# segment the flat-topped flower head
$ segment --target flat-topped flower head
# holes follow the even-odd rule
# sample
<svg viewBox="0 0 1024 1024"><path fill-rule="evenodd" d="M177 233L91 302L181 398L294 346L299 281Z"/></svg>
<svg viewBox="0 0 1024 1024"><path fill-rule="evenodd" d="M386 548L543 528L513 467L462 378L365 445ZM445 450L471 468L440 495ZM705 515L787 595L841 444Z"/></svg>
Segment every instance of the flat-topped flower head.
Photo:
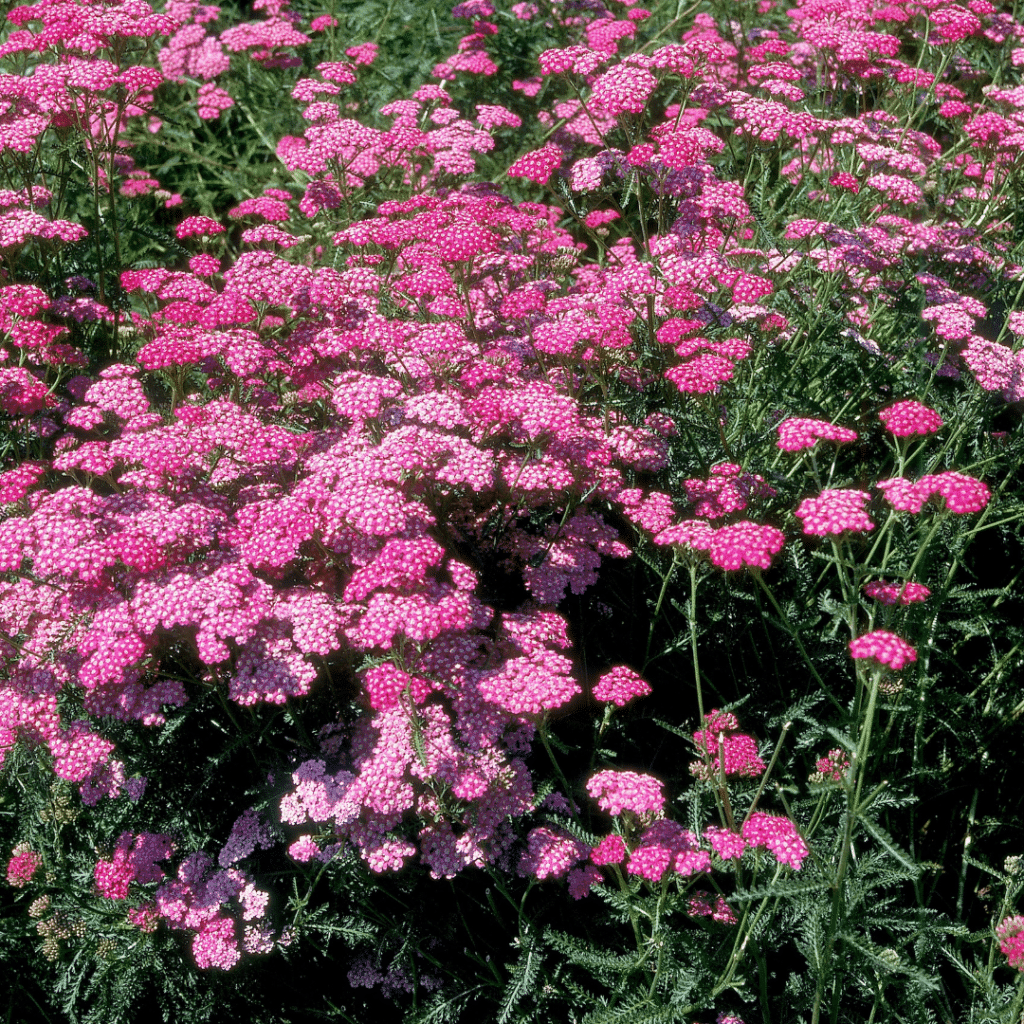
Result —
<svg viewBox="0 0 1024 1024"><path fill-rule="evenodd" d="M674 821L662 819L653 823L642 835L639 845L631 852L627 866L627 873L638 875L652 882L659 881L669 869L686 878L708 870L711 866L710 853L699 848L697 837Z"/></svg>
<svg viewBox="0 0 1024 1024"><path fill-rule="evenodd" d="M882 580L864 584L864 593L885 605L908 605L926 600L930 595L930 591L928 587L922 584L911 582L901 584L890 584Z"/></svg>
<svg viewBox="0 0 1024 1024"><path fill-rule="evenodd" d="M864 508L872 497L868 492L852 489L824 490L818 497L804 499L793 513L803 524L803 533L811 535L836 535L848 532L864 532L874 529L874 524Z"/></svg>
<svg viewBox="0 0 1024 1024"><path fill-rule="evenodd" d="M724 860L734 859L740 857L747 846L747 840L740 834L727 829L709 825L703 832L704 837L710 844L715 853Z"/></svg>
<svg viewBox="0 0 1024 1024"><path fill-rule="evenodd" d="M621 707L636 697L642 697L651 694L651 686L633 670L625 666L617 666L602 675L594 686L592 692L595 699L608 702Z"/></svg>
<svg viewBox="0 0 1024 1024"><path fill-rule="evenodd" d="M741 831L743 837L750 846L764 848L770 851L778 862L799 870L809 850L793 822L787 818L756 811L743 825Z"/></svg>
<svg viewBox="0 0 1024 1024"><path fill-rule="evenodd" d="M917 657L915 649L906 641L894 633L884 630L875 630L850 641L848 646L852 657L856 659L872 659L897 671L906 665L915 661Z"/></svg>
<svg viewBox="0 0 1024 1024"><path fill-rule="evenodd" d="M927 475L915 481L900 477L879 481L876 485L884 494L886 500L894 509L919 513L934 494L943 498L948 511L961 514L979 511L987 505L992 492L985 483L967 475L952 471Z"/></svg>
<svg viewBox="0 0 1024 1024"><path fill-rule="evenodd" d="M603 811L616 816L627 810L639 815L647 813L658 814L664 809L664 795L661 782L652 776L631 771L604 770L595 774L587 781L587 792Z"/></svg>
<svg viewBox="0 0 1024 1024"><path fill-rule="evenodd" d="M553 171L560 167L563 157L562 150L552 144L548 144L540 149L531 151L518 158L508 169L508 175L514 177L522 177L539 184L546 184Z"/></svg>
<svg viewBox="0 0 1024 1024"><path fill-rule="evenodd" d="M841 443L856 441L858 436L855 431L818 419L794 417L783 421L776 427L778 434L777 447L785 451L793 452L814 447L820 439Z"/></svg>
<svg viewBox="0 0 1024 1024"><path fill-rule="evenodd" d="M903 437L919 435L927 435L937 432L945 423L936 411L914 400L904 400L893 404L880 411L879 417L889 432L897 437Z"/></svg>
<svg viewBox="0 0 1024 1024"><path fill-rule="evenodd" d="M540 881L549 878L563 878L573 866L588 855L589 849L585 844L559 829L543 826L532 830L527 837L527 849L522 854L518 868L518 874L522 877L532 876Z"/></svg>
<svg viewBox="0 0 1024 1024"><path fill-rule="evenodd" d="M627 847L622 836L614 833L604 837L599 844L591 850L591 860L593 864L601 866L611 864L621 864L627 855Z"/></svg>
<svg viewBox="0 0 1024 1024"><path fill-rule="evenodd" d="M766 569L770 567L772 556L782 550L785 539L783 533L770 525L741 521L716 530L708 548L712 563L727 570L735 570L747 567Z"/></svg>

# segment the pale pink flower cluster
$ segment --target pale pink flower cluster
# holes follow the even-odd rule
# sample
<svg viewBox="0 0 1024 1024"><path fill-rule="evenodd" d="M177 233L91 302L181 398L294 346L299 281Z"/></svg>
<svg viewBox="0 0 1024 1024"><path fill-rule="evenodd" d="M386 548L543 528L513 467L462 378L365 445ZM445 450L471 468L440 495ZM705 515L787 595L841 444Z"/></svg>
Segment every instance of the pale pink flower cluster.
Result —
<svg viewBox="0 0 1024 1024"><path fill-rule="evenodd" d="M631 771L605 770L596 773L588 779L586 786L588 795L596 801L601 810L614 816L621 815L625 810L637 815L658 814L663 810L665 801L662 784L658 779L648 775Z"/></svg>

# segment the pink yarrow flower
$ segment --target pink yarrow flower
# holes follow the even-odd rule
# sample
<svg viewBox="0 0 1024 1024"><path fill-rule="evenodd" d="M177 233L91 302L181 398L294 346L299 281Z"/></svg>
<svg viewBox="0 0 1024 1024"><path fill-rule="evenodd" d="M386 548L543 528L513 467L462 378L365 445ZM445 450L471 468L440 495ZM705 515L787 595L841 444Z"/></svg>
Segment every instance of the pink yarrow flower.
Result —
<svg viewBox="0 0 1024 1024"><path fill-rule="evenodd" d="M690 763L690 773L703 778L709 771L712 778L721 775L757 778L765 771L766 765L758 755L757 743L752 737L739 731L739 725L735 715L715 709L705 716L705 728L694 733L693 738L697 751L708 759Z"/></svg>
<svg viewBox="0 0 1024 1024"><path fill-rule="evenodd" d="M1000 941L1000 950L1007 958L1009 966L1024 973L1024 916L1014 915L1004 919L996 928L996 936Z"/></svg>
<svg viewBox="0 0 1024 1024"><path fill-rule="evenodd" d="M27 844L20 844L12 849L12 855L7 865L6 878L9 885L18 888L24 887L31 879L42 862L41 856L30 848Z"/></svg>
<svg viewBox="0 0 1024 1024"><path fill-rule="evenodd" d="M778 435L777 447L785 451L793 452L808 448L813 448L820 439L843 443L855 441L858 436L855 431L821 420L797 417L784 420L777 427Z"/></svg>
<svg viewBox="0 0 1024 1024"><path fill-rule="evenodd" d="M599 807L608 813L616 816L627 810L639 815L646 813L660 813L664 807L664 795L661 782L652 776L636 772L605 770L595 774L587 782L588 795L597 801Z"/></svg>
<svg viewBox="0 0 1024 1024"><path fill-rule="evenodd" d="M889 504L897 510L918 513L932 496L937 494L943 498L949 511L960 514L979 511L987 505L991 494L987 485L975 478L953 471L927 475L914 482L902 477L879 481L876 485L882 491Z"/></svg>
<svg viewBox="0 0 1024 1024"><path fill-rule="evenodd" d="M711 865L710 854L699 848L696 836L673 821L662 819L655 822L642 834L639 845L631 852L627 867L627 873L638 875L652 882L659 881L668 869L686 877L709 870Z"/></svg>
<svg viewBox="0 0 1024 1024"><path fill-rule="evenodd" d="M617 834L611 834L603 838L600 843L591 850L591 863L600 866L611 864L621 864L627 855L627 848L623 837Z"/></svg>
<svg viewBox="0 0 1024 1024"><path fill-rule="evenodd" d="M810 777L811 782L841 782L850 766L850 761L845 751L840 748L830 749L826 756L818 759L815 765L815 771Z"/></svg>
<svg viewBox="0 0 1024 1024"><path fill-rule="evenodd" d="M803 500L793 514L803 522L803 533L811 535L834 535L846 532L862 532L874 529L874 524L864 509L871 498L868 492L852 489L834 489L823 491L819 496Z"/></svg>
<svg viewBox="0 0 1024 1024"><path fill-rule="evenodd" d="M771 564L771 556L782 549L785 539L782 532L771 526L747 521L742 521L716 529L703 520L688 520L660 531L654 538L654 543L661 545L685 546L694 550L707 551L713 564L728 570L736 570L747 566L768 569Z"/></svg>
<svg viewBox="0 0 1024 1024"><path fill-rule="evenodd" d="M592 692L595 699L611 703L621 708L634 698L646 696L651 693L651 687L633 670L625 666L617 666L602 675L594 686Z"/></svg>
<svg viewBox="0 0 1024 1024"><path fill-rule="evenodd" d="M553 144L548 144L540 149L528 152L515 161L508 169L508 175L514 177L522 177L539 184L546 184L552 172L556 170L561 164L563 156L561 149Z"/></svg>
<svg viewBox="0 0 1024 1024"><path fill-rule="evenodd" d="M879 417L889 432L897 437L932 434L940 429L944 422L937 412L915 400L905 400L893 404L880 411Z"/></svg>
<svg viewBox="0 0 1024 1024"><path fill-rule="evenodd" d="M741 831L743 837L751 847L761 847L770 851L778 862L799 870L809 850L793 822L787 818L756 811L743 825Z"/></svg>
<svg viewBox="0 0 1024 1024"><path fill-rule="evenodd" d="M925 600L931 595L928 586L910 581L902 585L896 584L888 584L883 580L871 582L863 586L864 592L884 605L907 605Z"/></svg>
<svg viewBox="0 0 1024 1024"><path fill-rule="evenodd" d="M586 845L561 830L552 827L542 826L532 830L527 837L527 849L522 855L518 868L518 874L523 877L532 876L539 880L564 877L573 866L588 855L589 851Z"/></svg>
<svg viewBox="0 0 1024 1024"><path fill-rule="evenodd" d="M728 860L740 857L747 846L747 842L743 835L724 828L711 826L704 829L704 837L710 844L715 853L724 860Z"/></svg>
<svg viewBox="0 0 1024 1024"><path fill-rule="evenodd" d="M850 641L848 646L852 657L856 659L871 658L897 671L916 660L916 651L910 644L895 634L885 630L876 630Z"/></svg>
<svg viewBox="0 0 1024 1024"><path fill-rule="evenodd" d="M712 563L727 570L737 570L746 566L767 569L771 564L771 556L782 550L785 538L782 532L772 526L746 521L742 521L716 530L710 541L708 549Z"/></svg>

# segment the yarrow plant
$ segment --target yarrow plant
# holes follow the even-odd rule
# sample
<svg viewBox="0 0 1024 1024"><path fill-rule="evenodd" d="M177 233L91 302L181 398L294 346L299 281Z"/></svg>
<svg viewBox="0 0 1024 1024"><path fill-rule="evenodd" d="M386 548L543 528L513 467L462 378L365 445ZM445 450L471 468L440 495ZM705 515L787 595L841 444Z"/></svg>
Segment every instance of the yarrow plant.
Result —
<svg viewBox="0 0 1024 1024"><path fill-rule="evenodd" d="M610 0L327 5L260 0L248 10L176 0L67 0L10 7L0 37L0 844L7 862L3 944L10 1020L293 1020L522 1021L1020 1021L1024 1005L1015 778L1020 702L1024 261L1017 208L1022 185L1024 24L1011 4L708 3L691 8Z"/></svg>

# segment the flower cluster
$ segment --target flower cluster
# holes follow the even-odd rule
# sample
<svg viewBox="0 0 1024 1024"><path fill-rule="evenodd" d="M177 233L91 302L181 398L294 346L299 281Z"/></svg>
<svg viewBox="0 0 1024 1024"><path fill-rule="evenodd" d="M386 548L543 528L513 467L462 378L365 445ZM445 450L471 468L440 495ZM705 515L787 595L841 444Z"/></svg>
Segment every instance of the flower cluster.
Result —
<svg viewBox="0 0 1024 1024"><path fill-rule="evenodd" d="M943 425L943 420L934 410L914 400L904 400L886 407L879 412L879 418L890 433L897 437L903 437L915 435L927 435L937 432Z"/></svg>
<svg viewBox="0 0 1024 1024"><path fill-rule="evenodd" d="M783 420L777 427L778 437L777 446L784 451L792 452L813 448L820 439L841 443L847 443L857 440L858 435L855 431L820 420L808 418L793 417Z"/></svg>
<svg viewBox="0 0 1024 1024"><path fill-rule="evenodd" d="M720 776L759 777L765 770L765 763L758 755L758 747L753 737L739 731L739 722L732 713L714 710L705 716L704 728L693 734L693 740L698 752L705 760L692 762L689 770L697 777L714 779Z"/></svg>
<svg viewBox="0 0 1024 1024"><path fill-rule="evenodd" d="M621 815L625 810L639 816L645 814L658 814L663 810L665 801L661 782L651 776L636 772L605 770L592 775L586 784L587 794L596 800L600 809L614 816Z"/></svg>
<svg viewBox="0 0 1024 1024"><path fill-rule="evenodd" d="M875 525L864 508L872 497L868 492L851 489L824 490L818 497L803 500L794 512L795 516L803 522L803 533L813 535L833 535L871 531Z"/></svg>
<svg viewBox="0 0 1024 1024"><path fill-rule="evenodd" d="M1024 917L1017 915L1012 915L1002 920L995 930L1000 950L1007 958L1008 965L1024 972Z"/></svg>
<svg viewBox="0 0 1024 1024"><path fill-rule="evenodd" d="M917 660L916 650L901 637L888 631L879 629L865 634L850 641L848 646L852 657L856 659L872 659L897 671Z"/></svg>
<svg viewBox="0 0 1024 1024"><path fill-rule="evenodd" d="M20 888L28 884L43 861L40 854L34 851L26 844L19 844L13 850L7 865L6 878L9 885Z"/></svg>

